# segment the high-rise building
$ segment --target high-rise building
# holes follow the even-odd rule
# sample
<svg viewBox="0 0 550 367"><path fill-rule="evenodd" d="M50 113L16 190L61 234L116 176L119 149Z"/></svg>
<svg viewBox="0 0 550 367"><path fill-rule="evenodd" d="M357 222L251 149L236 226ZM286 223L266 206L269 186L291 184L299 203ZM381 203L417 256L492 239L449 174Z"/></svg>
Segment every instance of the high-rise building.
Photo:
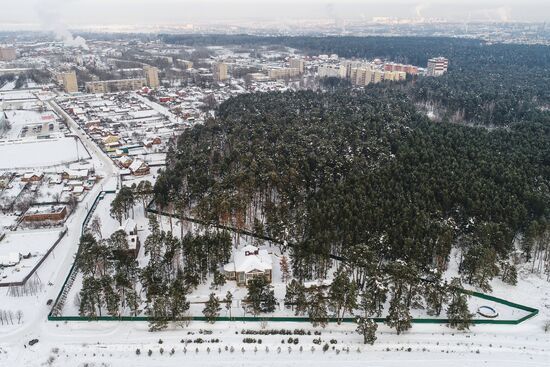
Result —
<svg viewBox="0 0 550 367"><path fill-rule="evenodd" d="M350 79L352 84L358 86L364 86L368 85L372 83L377 83L381 81L381 75L384 73L381 71L373 69L372 65L368 64L361 67L351 68L351 75Z"/></svg>
<svg viewBox="0 0 550 367"><path fill-rule="evenodd" d="M384 74L384 80L387 81L401 81L406 80L406 72L402 71L385 71Z"/></svg>
<svg viewBox="0 0 550 367"><path fill-rule="evenodd" d="M16 49L13 47L0 47L0 61L12 61L16 59Z"/></svg>
<svg viewBox="0 0 550 367"><path fill-rule="evenodd" d="M447 72L448 64L448 59L447 59L443 57L438 57L436 58L432 58L428 60L427 73L428 76L440 76Z"/></svg>
<svg viewBox="0 0 550 367"><path fill-rule="evenodd" d="M223 81L227 79L228 77L228 69L227 64L223 63L224 62L221 62L214 64L213 72L215 80L218 81Z"/></svg>
<svg viewBox="0 0 550 367"><path fill-rule="evenodd" d="M58 75L58 79L63 86L64 91L67 93L74 93L78 92L78 87L76 74L74 70L67 72L63 72Z"/></svg>
<svg viewBox="0 0 550 367"><path fill-rule="evenodd" d="M289 79L297 76L300 74L298 69L296 68L274 68L268 70L268 77L271 79Z"/></svg>
<svg viewBox="0 0 550 367"><path fill-rule="evenodd" d="M161 85L160 84L158 73L158 69L157 68L152 66L147 65L142 69L144 69L146 82L147 86L151 88L157 88Z"/></svg>
<svg viewBox="0 0 550 367"><path fill-rule="evenodd" d="M304 73L305 65L305 61L302 59L293 58L289 59L289 67L298 69L300 74L302 74Z"/></svg>
<svg viewBox="0 0 550 367"><path fill-rule="evenodd" d="M385 63L384 66L384 71L395 72L404 72L407 74L415 75L418 74L418 67L416 66L410 65L406 65L395 63Z"/></svg>
<svg viewBox="0 0 550 367"><path fill-rule="evenodd" d="M342 65L322 65L318 67L318 75L320 78L327 77L331 77L346 78L346 67Z"/></svg>
<svg viewBox="0 0 550 367"><path fill-rule="evenodd" d="M346 60L341 64L345 67L346 71L346 75L345 77L352 80L355 78L352 78L352 69L354 69L362 67L364 64L363 62L359 61Z"/></svg>
<svg viewBox="0 0 550 367"><path fill-rule="evenodd" d="M136 90L141 88L146 85L146 78L136 78L134 79L108 80L106 81L97 81L87 82L85 85L86 91L89 93L106 93L123 91Z"/></svg>
<svg viewBox="0 0 550 367"><path fill-rule="evenodd" d="M358 86L362 86L370 84L371 80L371 69L362 67L364 68L354 68L352 74L353 78L351 83Z"/></svg>
<svg viewBox="0 0 550 367"><path fill-rule="evenodd" d="M176 63L182 66L186 69L194 68L193 67L193 62L188 60L180 59L176 59Z"/></svg>

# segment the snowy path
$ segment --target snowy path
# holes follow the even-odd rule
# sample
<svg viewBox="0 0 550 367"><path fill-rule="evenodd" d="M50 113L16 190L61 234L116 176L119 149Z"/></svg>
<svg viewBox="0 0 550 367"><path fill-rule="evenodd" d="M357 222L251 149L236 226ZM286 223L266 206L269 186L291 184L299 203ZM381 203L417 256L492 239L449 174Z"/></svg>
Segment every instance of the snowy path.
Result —
<svg viewBox="0 0 550 367"><path fill-rule="evenodd" d="M46 101L53 110L54 110L65 119L73 133L80 138L81 141L92 155L95 163L96 161L100 165L95 167L100 169L99 170L104 172L106 177L113 177L119 175L119 169L114 164L112 160L91 140L87 134L83 132L75 121L53 100Z"/></svg>
<svg viewBox="0 0 550 367"><path fill-rule="evenodd" d="M158 112L168 118L171 123L177 123L179 122L176 116L163 106L157 103L153 102L146 98L136 93L133 93L132 96L136 98L148 106L152 109Z"/></svg>

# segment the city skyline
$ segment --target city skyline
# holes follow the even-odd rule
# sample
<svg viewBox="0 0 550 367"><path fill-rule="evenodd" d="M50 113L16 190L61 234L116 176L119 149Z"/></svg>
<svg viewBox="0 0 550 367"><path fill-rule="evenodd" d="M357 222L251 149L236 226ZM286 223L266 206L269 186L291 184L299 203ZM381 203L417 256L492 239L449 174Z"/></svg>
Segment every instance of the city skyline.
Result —
<svg viewBox="0 0 550 367"><path fill-rule="evenodd" d="M15 29L53 30L61 24L74 29L100 25L164 26L169 25L204 24L215 24L240 21L252 22L257 21L269 21L284 24L289 22L319 20L338 22L350 21L367 23L378 18L403 18L421 22L432 19L439 19L451 22L506 22L510 21L525 22L542 22L550 20L550 4L540 0L506 0L502 1L488 0L475 1L467 0L457 4L447 0L414 1L402 0L391 0L384 2L365 0L326 1L302 0L277 2L270 0L263 1L237 0L224 1L214 0L199 1L195 0L110 0L19 0L1 0L0 24L3 29ZM257 6L261 3L260 12Z"/></svg>

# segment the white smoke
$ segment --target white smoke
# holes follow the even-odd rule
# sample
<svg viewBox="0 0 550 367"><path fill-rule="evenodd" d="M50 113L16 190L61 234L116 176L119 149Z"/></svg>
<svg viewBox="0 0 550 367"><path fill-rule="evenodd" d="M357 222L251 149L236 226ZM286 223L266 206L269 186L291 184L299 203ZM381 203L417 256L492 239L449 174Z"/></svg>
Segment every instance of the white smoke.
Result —
<svg viewBox="0 0 550 367"><path fill-rule="evenodd" d="M507 22L511 20L511 8L509 7L500 7L496 9L496 11L500 21L505 22Z"/></svg>
<svg viewBox="0 0 550 367"><path fill-rule="evenodd" d="M422 12L431 5L430 4L429 2L423 2L425 3L420 3L415 6L415 13L417 18L424 19Z"/></svg>
<svg viewBox="0 0 550 367"><path fill-rule="evenodd" d="M37 4L36 3L37 14L40 20L42 29L54 33L56 39L63 42L66 47L72 47L81 48L87 50L89 49L84 38L79 36L75 37L73 35L68 29L67 25L61 20L61 11L62 7L73 0L39 0Z"/></svg>
<svg viewBox="0 0 550 367"><path fill-rule="evenodd" d="M512 9L509 7L499 7L497 8L488 8L480 9L474 12L475 19L478 20L493 22L508 22L512 20Z"/></svg>

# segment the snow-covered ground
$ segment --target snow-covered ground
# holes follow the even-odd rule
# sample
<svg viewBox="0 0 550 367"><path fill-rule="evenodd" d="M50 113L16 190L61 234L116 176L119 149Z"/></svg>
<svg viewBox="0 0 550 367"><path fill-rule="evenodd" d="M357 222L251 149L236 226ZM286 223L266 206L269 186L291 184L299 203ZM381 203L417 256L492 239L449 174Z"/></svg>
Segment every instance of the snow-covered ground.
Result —
<svg viewBox="0 0 550 367"><path fill-rule="evenodd" d="M14 142L0 142L0 169L9 170L17 170L30 168L47 167L76 161L79 159L89 159L89 155L82 145L80 140L69 137L61 137L53 139L38 139L22 140Z"/></svg>
<svg viewBox="0 0 550 367"><path fill-rule="evenodd" d="M51 248L59 237L62 231L61 229L47 229L43 230L37 230L23 231L7 232L4 239L0 243L0 256L6 256L13 253L31 256L28 258L23 258L16 266L0 269L0 283L21 282L33 269Z"/></svg>
<svg viewBox="0 0 550 367"><path fill-rule="evenodd" d="M196 321L182 327L171 324L168 330L156 333L150 333L146 322L56 322L46 320L50 309L45 303L57 296L73 262L80 232L80 226L90 206L100 190L110 188L117 182L117 170L109 159L84 134L74 129L90 151L95 168L105 179L93 188L66 222L69 232L38 270L37 274L43 286L36 295L15 297L5 293L0 294L0 310L23 313L21 320L0 321L0 366L197 366L290 366L314 364L318 366L420 366L424 367L441 366L455 367L467 365L504 367L529 366L548 366L550 362L550 334L544 332L543 326L550 318L550 288L547 280L538 275L520 271L518 285L513 287L496 280L492 282L494 296L538 308L541 314L519 325L477 325L469 332L458 332L443 325L414 324L411 330L399 336L385 325L379 324L378 339L373 346L365 346L351 324L330 324L325 328L313 328L309 323L271 322L266 325L258 322L219 322L213 325ZM304 329L312 335L292 335L299 340L297 344L288 345L288 335L242 335L242 329L262 330L267 329ZM101 218L105 237L117 228L119 224L109 216L109 200L103 200L94 213ZM147 234L147 225L139 204L135 211L141 241ZM202 285L193 296L200 297L211 292L207 285ZM247 337L262 339L262 343L248 344L242 342ZM160 224L165 231L171 227L165 217ZM277 264L277 247L272 247L274 263ZM284 284L276 284L277 295L284 289ZM174 233L179 234L179 226L174 219ZM277 265L273 276L279 280L280 274ZM240 245L251 242L249 238L242 237ZM32 347L27 342L36 338L39 342ZM66 303L70 310L73 299L69 296ZM321 349L326 342L330 347L325 353ZM69 121L71 127L76 127L75 121ZM320 337L321 345L313 343ZM224 294L225 288L215 292ZM199 344L200 339L209 341ZM192 226L186 225L185 232Z"/></svg>
<svg viewBox="0 0 550 367"><path fill-rule="evenodd" d="M329 324L325 329L312 327L310 323L270 322L266 325L256 322L219 322L213 325L197 321L183 327L172 325L168 330L157 333L148 332L146 322L44 322L24 335L28 340L35 337L41 339L35 346L22 349L8 343L3 346L0 335L0 346L6 353L0 353L0 363L4 357L6 362L15 361L31 366L49 362L53 365L66 366L102 365L113 366L128 364L135 366L177 366L181 365L228 366L260 365L271 366L291 366L312 363L321 366L345 365L350 366L452 366L477 365L506 367L511 366L546 366L550 361L550 334L546 334L543 329L545 322L550 319L550 289L546 280L538 275L520 271L518 286L509 286L496 279L492 283L494 296L541 309L539 315L519 325L476 325L468 332L458 332L443 325L414 324L411 330L399 336L385 325L379 324L378 339L373 346L365 346L351 324ZM313 335L293 336L299 339L298 344L288 345L288 335L242 335L242 329L262 330L267 329L304 329ZM504 307L485 300L470 298L472 312L480 305L494 306L503 318L516 319L524 315L522 311ZM101 219L105 237L119 226L108 214L109 200L104 200L95 212ZM135 211L141 241L147 236L146 222L143 218L143 209L137 204ZM192 302L202 301L212 291L207 284L203 284L188 298ZM213 291L222 297L228 289L235 293L235 301L244 296L246 290L237 288L229 282L225 287ZM73 297L78 287L77 282L66 302L67 311L76 313ZM247 344L242 341L247 337L262 339L262 344ZM284 290L284 285L276 280L274 289L279 297ZM273 254L274 264L278 264L278 248L267 247ZM203 305L191 304L192 314L200 314ZM165 231L170 229L168 218L163 218L160 225ZM172 222L174 234L180 234L179 222ZM241 315L243 311L236 305L232 311L234 316ZM201 229L195 225L186 224L184 231ZM250 243L252 239L242 236L240 246ZM277 265L274 270L274 279L281 276ZM220 341L198 343L197 338ZM323 353L322 348L325 343L329 343L330 349ZM203 335L202 330L210 330L213 334ZM321 344L315 344L313 340L321 337ZM29 342L23 337L19 343ZM321 332L320 336L314 335L315 331ZM227 314L223 308L220 315ZM35 360L36 354L42 357Z"/></svg>
<svg viewBox="0 0 550 367"><path fill-rule="evenodd" d="M313 363L319 366L462 366L466 365L510 367L523 366L547 366L550 359L550 335L542 333L540 326L534 320L523 325L511 327L493 326L477 326L470 332L454 332L444 326L432 325L416 325L407 333L398 336L384 325L379 326L378 339L372 347L361 344L361 337L355 333L353 325L330 325L324 329L317 329L322 335L313 335L314 329L306 324L288 323L268 323L264 329L301 329L310 330L312 335L292 335L298 339L298 344L288 345L288 335L241 335L241 329L262 330L260 323L220 322L212 325L201 322L193 322L185 328L175 327L161 333L148 333L146 323L118 322L72 322L68 323L41 321L26 331L0 337L0 364L18 366L84 366L86 362L90 366L179 366L183 365L220 366L299 366ZM262 343L248 344L242 342L245 337L262 339ZM33 346L22 347L32 338L38 338L39 342ZM331 348L323 353L322 347L327 342ZM322 340L320 345L312 343L317 337ZM205 329L213 332L207 335L200 332ZM210 342L198 343L198 337Z"/></svg>

